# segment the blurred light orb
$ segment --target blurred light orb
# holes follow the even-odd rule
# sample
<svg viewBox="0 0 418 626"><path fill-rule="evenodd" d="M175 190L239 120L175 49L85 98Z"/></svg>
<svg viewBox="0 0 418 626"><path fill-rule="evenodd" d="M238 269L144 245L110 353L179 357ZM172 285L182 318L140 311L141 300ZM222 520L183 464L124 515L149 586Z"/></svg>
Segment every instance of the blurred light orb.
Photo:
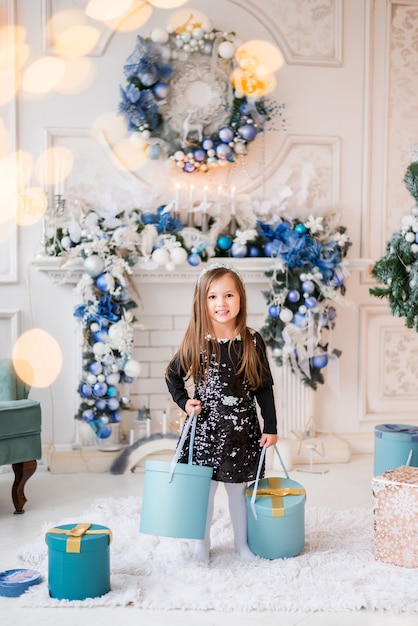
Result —
<svg viewBox="0 0 418 626"><path fill-rule="evenodd" d="M60 346L53 336L41 329L32 329L25 332L19 337L14 346L12 356L14 369L21 380L30 386L42 388L47 387L55 381L61 370L62 364L62 354Z"/></svg>

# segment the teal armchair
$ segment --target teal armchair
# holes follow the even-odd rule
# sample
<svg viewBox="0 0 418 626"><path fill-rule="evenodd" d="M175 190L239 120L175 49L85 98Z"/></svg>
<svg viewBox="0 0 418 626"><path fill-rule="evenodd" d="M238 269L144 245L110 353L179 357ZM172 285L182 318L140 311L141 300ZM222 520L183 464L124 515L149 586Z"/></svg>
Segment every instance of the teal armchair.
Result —
<svg viewBox="0 0 418 626"><path fill-rule="evenodd" d="M15 507L15 514L24 513L23 507L27 501L24 492L24 488L27 481L34 473L37 467L37 460L42 457L41 438L41 409L40 402L28 399L30 387L21 381L14 370L12 361L8 359L0 359L0 465L11 464L14 472L14 482L12 488L12 500Z"/></svg>

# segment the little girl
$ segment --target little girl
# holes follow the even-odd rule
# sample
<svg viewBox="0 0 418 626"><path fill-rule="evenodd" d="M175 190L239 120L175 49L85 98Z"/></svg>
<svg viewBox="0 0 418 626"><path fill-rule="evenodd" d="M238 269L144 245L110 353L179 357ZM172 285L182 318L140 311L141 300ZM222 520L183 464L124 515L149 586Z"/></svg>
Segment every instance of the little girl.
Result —
<svg viewBox="0 0 418 626"><path fill-rule="evenodd" d="M247 306L245 289L241 277L235 269L221 264L216 264L202 271L195 286L192 316L179 349L167 367L166 378L169 391L175 403L189 415L193 409L198 416L193 451L193 463L213 467L213 475L211 483L205 538L196 542L195 557L202 563L209 563L210 529L213 515L215 493L219 482L223 482L226 488L236 551L244 559L256 558L247 545L247 518L245 494L247 482L255 479L261 446L273 446L277 441L277 430L272 378L264 342L259 333L247 327ZM190 438L188 435L179 462L187 463ZM194 384L194 397L190 399L185 383L190 378ZM256 400L260 408L264 424L262 435L256 409Z"/></svg>

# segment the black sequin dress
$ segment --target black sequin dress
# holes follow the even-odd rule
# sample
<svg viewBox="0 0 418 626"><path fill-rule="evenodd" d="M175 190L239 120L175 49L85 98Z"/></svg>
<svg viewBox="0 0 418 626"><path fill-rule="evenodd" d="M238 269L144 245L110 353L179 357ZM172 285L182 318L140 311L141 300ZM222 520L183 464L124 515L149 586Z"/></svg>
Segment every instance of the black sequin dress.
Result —
<svg viewBox="0 0 418 626"><path fill-rule="evenodd" d="M259 443L261 432L256 406L256 399L260 407L263 420L265 433L277 434L276 418L273 391L273 382L268 362L264 341L257 331L251 332L265 372L262 388L252 392L246 380L235 375L242 353L242 342L238 337L230 348L230 340L219 340L220 348L219 363L213 353L208 361L208 374L204 381L198 381L195 390L195 397L201 401L202 411L198 414L193 452L193 464L213 467L213 479L221 482L244 483L255 479L260 453ZM183 411L189 396L185 388L184 376L177 372L177 361L175 357L170 369L167 384L170 394ZM179 462L187 463L190 438L188 435Z"/></svg>

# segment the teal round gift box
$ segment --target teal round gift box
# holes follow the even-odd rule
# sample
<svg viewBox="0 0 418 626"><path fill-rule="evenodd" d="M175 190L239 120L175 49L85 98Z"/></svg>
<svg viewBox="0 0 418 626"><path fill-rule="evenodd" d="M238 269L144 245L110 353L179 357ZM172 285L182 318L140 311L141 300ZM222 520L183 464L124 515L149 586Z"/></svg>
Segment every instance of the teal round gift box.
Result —
<svg viewBox="0 0 418 626"><path fill-rule="evenodd" d="M110 591L110 552L111 532L107 527L94 524L80 524L61 525L51 529L46 534L46 542L48 546L48 583L50 596L57 599L80 600L102 596Z"/></svg>
<svg viewBox="0 0 418 626"><path fill-rule="evenodd" d="M170 479L170 470L172 466L169 462L149 460L145 462L145 475L140 525L140 533L169 537L192 539L204 539L205 534L210 484L213 471L211 467L189 464L176 463L174 472Z"/></svg>
<svg viewBox="0 0 418 626"><path fill-rule="evenodd" d="M418 467L418 427L413 425L401 424L382 424L375 427L374 464L374 475L378 475L400 466L407 465Z"/></svg>
<svg viewBox="0 0 418 626"><path fill-rule="evenodd" d="M251 504L255 483L251 484L246 491L248 544L251 551L262 558L269 559L287 558L297 556L303 550L305 542L305 507L306 495L305 490L301 484L288 478L271 477L262 479L258 483L254 507Z"/></svg>

